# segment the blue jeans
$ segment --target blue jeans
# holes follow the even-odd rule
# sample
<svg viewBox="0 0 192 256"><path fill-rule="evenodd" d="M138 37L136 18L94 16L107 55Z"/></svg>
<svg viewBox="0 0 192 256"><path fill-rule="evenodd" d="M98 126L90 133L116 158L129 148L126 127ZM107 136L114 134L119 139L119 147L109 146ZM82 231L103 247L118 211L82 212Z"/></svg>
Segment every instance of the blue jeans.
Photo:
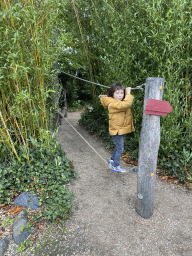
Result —
<svg viewBox="0 0 192 256"><path fill-rule="evenodd" d="M120 135L116 134L118 135L112 136L114 140L116 146L114 151L111 157L111 159L114 159L114 165L116 168L119 164L121 155L123 153L124 149L124 142L126 135Z"/></svg>

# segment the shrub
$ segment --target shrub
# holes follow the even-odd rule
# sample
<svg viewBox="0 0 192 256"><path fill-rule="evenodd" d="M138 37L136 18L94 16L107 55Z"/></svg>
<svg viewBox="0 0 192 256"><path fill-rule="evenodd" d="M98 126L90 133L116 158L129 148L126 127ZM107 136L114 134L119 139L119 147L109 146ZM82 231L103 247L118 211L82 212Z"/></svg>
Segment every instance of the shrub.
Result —
<svg viewBox="0 0 192 256"><path fill-rule="evenodd" d="M36 194L40 200L45 206L44 219L51 221L55 221L58 217L58 221L61 221L69 215L71 211L71 201L73 197L72 195L67 189L70 180L76 176L72 162L68 160L60 145L56 142L53 136L48 144L45 140L43 142L39 142L35 139L31 138L30 142L30 159L29 163L25 151L22 147L18 148L18 155L22 162L17 161L16 155L12 155L11 160L7 158L8 151L2 146L1 149L0 166L0 172L1 176L0 185L0 204L6 204L11 202L15 197L17 195L25 191Z"/></svg>

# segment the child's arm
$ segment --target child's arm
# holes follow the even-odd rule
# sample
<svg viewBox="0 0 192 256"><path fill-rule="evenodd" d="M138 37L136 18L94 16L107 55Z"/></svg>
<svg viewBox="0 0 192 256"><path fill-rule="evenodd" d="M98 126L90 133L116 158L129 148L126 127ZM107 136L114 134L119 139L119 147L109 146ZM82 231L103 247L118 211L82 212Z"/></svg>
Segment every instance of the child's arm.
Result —
<svg viewBox="0 0 192 256"><path fill-rule="evenodd" d="M104 108L108 108L108 103L107 102L108 96L106 95L99 95L100 100Z"/></svg>
<svg viewBox="0 0 192 256"><path fill-rule="evenodd" d="M116 113L122 111L124 111L131 107L133 99L134 98L133 95L129 94L127 94L124 99L123 101L117 101L110 104L109 105L108 109L110 109L111 113Z"/></svg>

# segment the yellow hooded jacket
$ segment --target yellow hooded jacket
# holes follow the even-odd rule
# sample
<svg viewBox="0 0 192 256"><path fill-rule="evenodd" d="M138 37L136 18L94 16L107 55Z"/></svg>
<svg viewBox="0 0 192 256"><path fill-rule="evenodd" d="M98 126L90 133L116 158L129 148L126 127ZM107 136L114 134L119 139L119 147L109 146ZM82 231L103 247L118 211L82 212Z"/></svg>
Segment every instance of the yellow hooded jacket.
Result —
<svg viewBox="0 0 192 256"><path fill-rule="evenodd" d="M121 135L125 134L130 133L135 130L133 124L131 109L132 102L134 97L130 94L127 94L124 99L122 102L111 97L104 97L100 98L102 105L106 108L108 108L109 114L109 131L110 135L117 135L115 134Z"/></svg>

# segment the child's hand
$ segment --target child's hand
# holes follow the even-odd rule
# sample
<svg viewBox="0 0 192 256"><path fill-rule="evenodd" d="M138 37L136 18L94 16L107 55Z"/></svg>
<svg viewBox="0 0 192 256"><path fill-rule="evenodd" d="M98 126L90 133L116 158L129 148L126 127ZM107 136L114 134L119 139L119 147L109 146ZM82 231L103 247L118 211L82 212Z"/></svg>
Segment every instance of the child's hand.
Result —
<svg viewBox="0 0 192 256"><path fill-rule="evenodd" d="M131 93L131 87L127 87L126 89L126 93L129 94Z"/></svg>
<svg viewBox="0 0 192 256"><path fill-rule="evenodd" d="M107 97L107 95L99 95L98 97L100 98L105 97Z"/></svg>

